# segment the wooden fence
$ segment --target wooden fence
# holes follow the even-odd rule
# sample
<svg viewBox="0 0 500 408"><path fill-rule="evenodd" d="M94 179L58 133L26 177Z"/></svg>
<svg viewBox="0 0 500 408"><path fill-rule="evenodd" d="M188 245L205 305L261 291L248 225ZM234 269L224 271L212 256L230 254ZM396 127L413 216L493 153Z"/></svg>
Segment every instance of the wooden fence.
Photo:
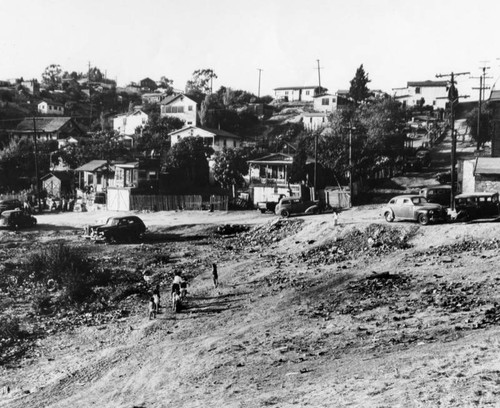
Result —
<svg viewBox="0 0 500 408"><path fill-rule="evenodd" d="M130 195L130 211L161 211L184 210L203 210L228 211L228 196L211 196L209 200L203 201L202 195Z"/></svg>

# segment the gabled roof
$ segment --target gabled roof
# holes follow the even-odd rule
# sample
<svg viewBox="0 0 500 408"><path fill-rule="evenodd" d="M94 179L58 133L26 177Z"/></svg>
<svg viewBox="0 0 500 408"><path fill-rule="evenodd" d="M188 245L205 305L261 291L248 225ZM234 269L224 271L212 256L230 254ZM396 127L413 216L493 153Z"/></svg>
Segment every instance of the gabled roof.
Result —
<svg viewBox="0 0 500 408"><path fill-rule="evenodd" d="M41 177L40 179L43 180L49 179L52 176L57 178L63 182L66 182L71 180L73 176L71 172L65 171L53 171Z"/></svg>
<svg viewBox="0 0 500 408"><path fill-rule="evenodd" d="M114 166L116 167L125 168L138 168L139 166L139 162L137 161L135 161L133 162L118 163Z"/></svg>
<svg viewBox="0 0 500 408"><path fill-rule="evenodd" d="M490 96L489 100L492 101L500 101L500 90L492 90Z"/></svg>
<svg viewBox="0 0 500 408"><path fill-rule="evenodd" d="M75 169L75 171L80 171L93 172L101 168L106 166L108 162L105 160L93 160Z"/></svg>
<svg viewBox="0 0 500 408"><path fill-rule="evenodd" d="M274 88L275 92L277 90L296 90L315 89L320 87L316 85L314 86L298 86L282 87ZM327 88L322 88L325 89Z"/></svg>
<svg viewBox="0 0 500 408"><path fill-rule="evenodd" d="M429 80L425 81L411 81L407 82L407 86L410 87L410 86L415 87L444 87L448 86L448 82L446 81L434 81Z"/></svg>
<svg viewBox="0 0 500 408"><path fill-rule="evenodd" d="M57 106L61 106L61 107L65 106L61 103L48 100L41 100L38 104L38 105L44 102L50 105Z"/></svg>
<svg viewBox="0 0 500 408"><path fill-rule="evenodd" d="M175 95L170 95L164 99L161 103L163 105L167 105L171 103L180 98L182 98L184 97L198 104L201 102L198 100L198 98L191 96L193 95L181 94L177 94Z"/></svg>
<svg viewBox="0 0 500 408"><path fill-rule="evenodd" d="M58 131L69 122L72 121L71 117L35 117L36 128L37 132L51 133ZM33 118L26 118L20 123L19 123L15 130L21 132L34 132Z"/></svg>
<svg viewBox="0 0 500 408"><path fill-rule="evenodd" d="M213 134L215 136L228 137L236 139L240 139L240 137L234 134L221 129L214 129L201 126L189 126L174 131L168 134L171 135L175 135L175 134L183 132L189 129L200 129L208 132Z"/></svg>
<svg viewBox="0 0 500 408"><path fill-rule="evenodd" d="M247 161L247 163L252 164L278 164L291 165L293 162L293 155L284 153L275 153L270 155L269 155L256 159ZM314 159L308 158L307 157L306 164L314 163Z"/></svg>
<svg viewBox="0 0 500 408"><path fill-rule="evenodd" d="M500 175L500 157L477 157L475 167L474 174L493 174Z"/></svg>

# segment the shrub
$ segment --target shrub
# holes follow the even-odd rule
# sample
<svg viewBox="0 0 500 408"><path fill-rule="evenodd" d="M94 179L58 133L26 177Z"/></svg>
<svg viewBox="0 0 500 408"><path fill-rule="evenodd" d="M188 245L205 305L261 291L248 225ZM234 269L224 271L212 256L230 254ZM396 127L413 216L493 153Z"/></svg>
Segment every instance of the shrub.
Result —
<svg viewBox="0 0 500 408"><path fill-rule="evenodd" d="M4 317L0 317L0 344L5 343L10 343L17 339L21 336L21 330L19 324L19 320L16 318L11 318L3 316Z"/></svg>
<svg viewBox="0 0 500 408"><path fill-rule="evenodd" d="M25 273L31 277L35 283L41 283L46 284L49 279L53 279L63 288L68 300L76 302L82 302L92 295L92 263L88 259L85 252L80 249L70 247L62 243L51 245L29 256L25 264Z"/></svg>

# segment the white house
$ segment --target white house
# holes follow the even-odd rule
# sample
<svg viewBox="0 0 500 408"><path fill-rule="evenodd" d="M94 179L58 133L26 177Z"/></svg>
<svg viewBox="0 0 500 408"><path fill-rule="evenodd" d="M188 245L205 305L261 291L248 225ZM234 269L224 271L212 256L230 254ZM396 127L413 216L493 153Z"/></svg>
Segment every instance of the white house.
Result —
<svg viewBox="0 0 500 408"><path fill-rule="evenodd" d="M407 86L403 88L394 88L393 90L395 98L408 106L413 106L421 104L433 106L435 108L445 108L448 100L448 93L449 87L447 81L429 81L419 81L407 82Z"/></svg>
<svg viewBox="0 0 500 408"><path fill-rule="evenodd" d="M275 93L275 99L289 102L300 101L313 101L313 97L328 90L325 88L320 88L317 86L296 86L294 87L280 87L274 89Z"/></svg>
<svg viewBox="0 0 500 408"><path fill-rule="evenodd" d="M48 115L52 115L63 116L64 114L64 109L63 105L59 103L46 101L44 100L38 104L38 112L42 114Z"/></svg>
<svg viewBox="0 0 500 408"><path fill-rule="evenodd" d="M303 126L306 130L313 131L325 127L328 123L328 114L330 113L324 112L307 112L302 115Z"/></svg>
<svg viewBox="0 0 500 408"><path fill-rule="evenodd" d="M334 112L337 108L338 99L336 95L328 94L318 95L313 97L313 108L315 112Z"/></svg>
<svg viewBox="0 0 500 408"><path fill-rule="evenodd" d="M175 117L183 120L186 126L196 126L198 123L198 103L193 98L183 94L167 96L161 103L161 117Z"/></svg>
<svg viewBox="0 0 500 408"><path fill-rule="evenodd" d="M113 129L121 135L129 136L135 134L137 128L144 128L148 121L148 115L141 110L137 110L132 113L129 113L116 116L113 120Z"/></svg>
<svg viewBox="0 0 500 408"><path fill-rule="evenodd" d="M181 140L188 137L203 137L205 145L212 147L216 151L220 151L224 148L236 148L242 146L241 137L226 131L218 129L212 129L204 127L189 126L175 131L169 134L172 146Z"/></svg>

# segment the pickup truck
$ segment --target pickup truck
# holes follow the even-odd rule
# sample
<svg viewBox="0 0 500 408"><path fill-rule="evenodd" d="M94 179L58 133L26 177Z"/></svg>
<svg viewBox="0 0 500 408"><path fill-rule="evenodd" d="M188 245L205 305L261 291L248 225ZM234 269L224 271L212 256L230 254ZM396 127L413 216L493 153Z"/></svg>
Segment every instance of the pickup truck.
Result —
<svg viewBox="0 0 500 408"><path fill-rule="evenodd" d="M263 214L269 211L270 212L274 213L277 205L281 198L284 197L284 194L278 194L280 195L275 195L270 199L272 200L261 202L257 202L257 209Z"/></svg>
<svg viewBox="0 0 500 408"><path fill-rule="evenodd" d="M299 198L293 197L282 197L275 209L275 214L286 218L293 214L305 213L306 214L316 214L320 212L321 208L319 201L305 201Z"/></svg>

